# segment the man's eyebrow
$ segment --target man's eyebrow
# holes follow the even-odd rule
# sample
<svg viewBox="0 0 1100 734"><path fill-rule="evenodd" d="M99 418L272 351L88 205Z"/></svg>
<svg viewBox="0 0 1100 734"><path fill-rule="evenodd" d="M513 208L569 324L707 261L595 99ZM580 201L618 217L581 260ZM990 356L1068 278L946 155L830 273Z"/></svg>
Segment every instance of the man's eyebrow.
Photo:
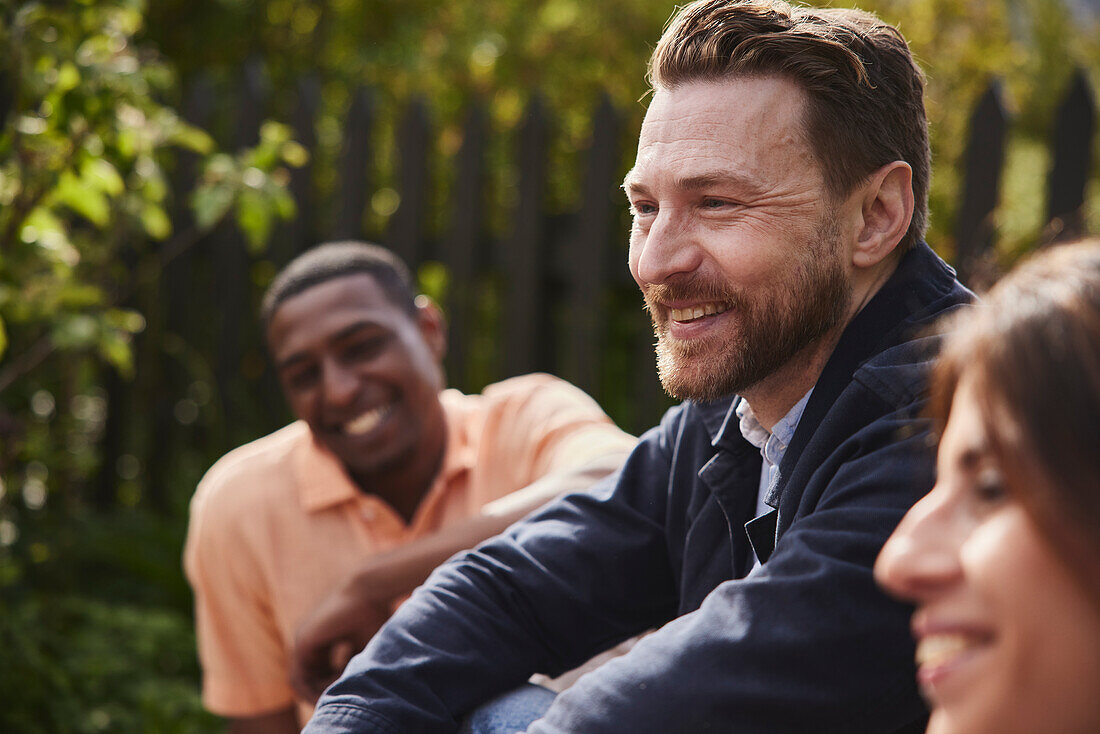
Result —
<svg viewBox="0 0 1100 734"><path fill-rule="evenodd" d="M336 332L330 337L330 341L338 341L354 335L361 331L377 328L381 328L382 325L372 320L358 320L343 327ZM304 352L295 352L276 362L276 370L282 370L293 366L296 364L306 361L310 358L308 354Z"/></svg>
<svg viewBox="0 0 1100 734"><path fill-rule="evenodd" d="M696 175L678 178L675 183L679 189L696 190L708 188L715 186L726 186L733 187L743 192L754 193L761 191L761 185L756 181L746 176L724 171L700 173Z"/></svg>
<svg viewBox="0 0 1100 734"><path fill-rule="evenodd" d="M716 171L675 178L675 187L682 190L696 191L716 186L733 187L740 193L751 195L762 193L763 189L760 183L748 177L725 171ZM629 193L647 194L650 188L635 178L635 173L633 168L625 177L621 187Z"/></svg>

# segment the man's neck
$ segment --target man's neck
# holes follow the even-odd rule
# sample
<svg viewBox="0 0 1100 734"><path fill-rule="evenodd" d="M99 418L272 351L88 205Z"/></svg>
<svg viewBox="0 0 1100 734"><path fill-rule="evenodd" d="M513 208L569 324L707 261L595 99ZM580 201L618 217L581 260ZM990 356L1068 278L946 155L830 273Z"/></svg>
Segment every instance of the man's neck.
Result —
<svg viewBox="0 0 1100 734"><path fill-rule="evenodd" d="M816 383L848 325L892 276L901 257L896 256L865 272L853 282L852 296L846 317L830 332L792 357L783 367L740 394L747 401L759 423L770 433L773 428Z"/></svg>
<svg viewBox="0 0 1100 734"><path fill-rule="evenodd" d="M374 494L387 502L407 523L411 522L418 508L434 483L442 467L446 444L446 430L441 436L432 440L432 445L416 452L413 457L406 457L395 466L381 469L368 475L352 474L351 478L362 492ZM431 457L426 460L419 457Z"/></svg>
<svg viewBox="0 0 1100 734"><path fill-rule="evenodd" d="M778 370L740 394L747 401L760 425L770 433L774 427L816 383L834 349L846 322L798 353Z"/></svg>

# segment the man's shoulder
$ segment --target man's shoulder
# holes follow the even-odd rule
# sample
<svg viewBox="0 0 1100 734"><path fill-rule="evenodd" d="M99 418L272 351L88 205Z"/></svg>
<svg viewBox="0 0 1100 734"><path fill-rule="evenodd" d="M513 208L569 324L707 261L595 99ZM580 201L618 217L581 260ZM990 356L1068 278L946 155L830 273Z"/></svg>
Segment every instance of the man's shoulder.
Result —
<svg viewBox="0 0 1100 734"><path fill-rule="evenodd" d="M297 421L274 432L243 445L225 454L209 469L200 482L192 504L193 509L200 504L216 503L225 509L236 506L248 508L266 496L292 484L287 480L292 474L292 456L312 440L308 427L303 421Z"/></svg>
<svg viewBox="0 0 1100 734"><path fill-rule="evenodd" d="M589 417L598 417L604 420L604 412L597 402L584 391L567 381L546 373L531 373L505 379L485 387L478 398L482 410L526 413L534 417L558 413L562 411L577 412Z"/></svg>

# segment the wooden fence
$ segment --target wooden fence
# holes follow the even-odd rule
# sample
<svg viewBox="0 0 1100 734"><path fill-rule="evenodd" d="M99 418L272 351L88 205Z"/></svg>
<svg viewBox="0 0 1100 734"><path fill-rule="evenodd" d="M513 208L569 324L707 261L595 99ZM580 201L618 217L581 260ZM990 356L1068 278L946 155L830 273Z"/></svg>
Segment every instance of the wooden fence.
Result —
<svg viewBox="0 0 1100 734"><path fill-rule="evenodd" d="M472 391L493 380L538 369L556 373L589 391L626 428L637 431L654 424L667 403L656 381L649 323L625 264L628 219L619 185L633 140L624 139L636 123L604 98L594 107L590 145L581 154L578 206L571 212L547 212L548 149L555 134L554 115L537 96L529 102L516 133L512 163L518 171L503 231L490 232L487 150L494 136L484 104L473 102L465 118L461 147L451 162L454 174L444 226L430 230L433 135L429 105L423 98L409 101L396 126L394 187L401 200L384 231L364 231L365 210L379 189L374 131L380 119L373 91L360 87L351 92L331 200L318 202L312 163L293 172L290 184L300 214L278 230L265 257L250 256L238 231L226 224L169 264L156 297L140 307L153 312L139 355L139 386L112 385L100 498L108 503L116 481L114 457L138 444L145 446L146 483L154 497L179 464L175 455L184 444L197 453L200 465L235 445L267 432L288 418L276 381L267 365L255 312L260 293L273 268L258 268L264 260L277 267L316 242L338 238L366 238L387 244L415 268L433 260L445 266L450 285L444 306L451 325L448 371L451 384ZM973 110L957 224L957 265L964 278L974 277L990 259L1009 119L994 81ZM1048 190L1049 240L1081 233L1096 109L1085 74L1078 72L1056 116ZM223 145L252 145L269 106L258 66L243 69L230 120L219 118L211 100L228 97L202 78L188 85L182 108L190 121L221 132ZM304 147L316 149L320 85L306 78L297 85L288 120ZM178 167L177 201L186 200L182 182L194 179L193 162L183 159ZM187 226L183 208L176 213L177 227ZM208 417L196 421L196 406Z"/></svg>

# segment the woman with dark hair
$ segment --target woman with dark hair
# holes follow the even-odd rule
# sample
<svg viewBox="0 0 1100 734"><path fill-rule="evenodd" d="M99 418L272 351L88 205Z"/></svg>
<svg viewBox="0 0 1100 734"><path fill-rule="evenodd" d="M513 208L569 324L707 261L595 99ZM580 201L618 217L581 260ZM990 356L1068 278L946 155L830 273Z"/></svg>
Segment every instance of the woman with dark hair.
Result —
<svg viewBox="0 0 1100 734"><path fill-rule="evenodd" d="M927 734L1095 734L1100 731L1100 239L1055 248L1025 262L993 288L983 303L956 316L933 376L932 413L941 430L935 488L908 513L883 549L875 568L877 580L890 594L917 604L913 620L919 686L933 709Z"/></svg>

